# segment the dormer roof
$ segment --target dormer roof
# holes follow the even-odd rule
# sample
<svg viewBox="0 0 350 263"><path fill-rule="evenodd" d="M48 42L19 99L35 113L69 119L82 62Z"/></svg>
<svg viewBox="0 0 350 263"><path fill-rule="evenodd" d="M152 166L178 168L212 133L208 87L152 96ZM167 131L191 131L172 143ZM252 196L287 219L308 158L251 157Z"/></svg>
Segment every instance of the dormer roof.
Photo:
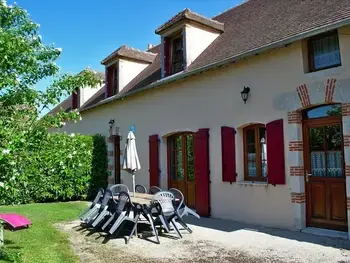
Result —
<svg viewBox="0 0 350 263"><path fill-rule="evenodd" d="M105 65L112 60L118 57L123 57L132 59L144 62L151 63L153 62L157 54L151 53L152 52L143 51L124 45L123 45L117 49L104 59L101 62L101 64Z"/></svg>
<svg viewBox="0 0 350 263"><path fill-rule="evenodd" d="M208 18L197 13L191 11L191 10L187 8L182 11L173 17L165 23L156 29L155 33L160 35L165 31L174 25L184 20L193 21L208 27L212 28L221 32L224 32L224 23L219 22L215 20Z"/></svg>

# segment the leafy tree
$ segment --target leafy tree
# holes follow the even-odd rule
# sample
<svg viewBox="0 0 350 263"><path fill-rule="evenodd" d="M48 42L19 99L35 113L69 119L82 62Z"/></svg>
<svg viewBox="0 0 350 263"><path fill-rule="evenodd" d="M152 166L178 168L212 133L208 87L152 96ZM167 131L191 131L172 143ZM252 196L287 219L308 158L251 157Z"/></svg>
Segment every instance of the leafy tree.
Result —
<svg viewBox="0 0 350 263"><path fill-rule="evenodd" d="M59 102L62 97L72 93L75 88L88 86L95 87L100 82L91 70L85 70L77 75L67 74L61 74L60 69L55 62L59 57L62 50L51 45L45 45L39 32L39 24L33 22L26 10L16 5L8 5L5 0L0 0L0 191L3 187L9 192L14 191L10 186L16 186L15 182L21 178L24 163L28 163L28 159L34 158L32 153L41 148L42 144L48 140L48 127L58 127L65 124L67 120L77 120L81 118L78 111L66 112L61 111L54 116L47 116L39 118L42 111ZM37 90L34 86L40 81L47 78L54 79L45 91Z"/></svg>

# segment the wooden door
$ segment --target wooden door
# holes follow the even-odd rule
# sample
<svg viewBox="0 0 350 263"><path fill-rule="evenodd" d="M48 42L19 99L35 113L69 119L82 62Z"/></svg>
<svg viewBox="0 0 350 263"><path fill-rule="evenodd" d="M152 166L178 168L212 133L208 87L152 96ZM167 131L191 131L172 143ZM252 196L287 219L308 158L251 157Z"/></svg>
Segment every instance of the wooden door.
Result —
<svg viewBox="0 0 350 263"><path fill-rule="evenodd" d="M121 173L120 156L120 136L118 135L117 134L114 138L114 162L115 180L115 184L120 184L121 182Z"/></svg>
<svg viewBox="0 0 350 263"><path fill-rule="evenodd" d="M328 118L311 119L303 121L304 146L306 203L307 207L307 224L308 226L347 231L347 222L346 195L343 150L342 125L341 117L326 117Z"/></svg>
<svg viewBox="0 0 350 263"><path fill-rule="evenodd" d="M193 133L181 133L169 137L168 142L168 188L177 188L184 194L185 200L186 205L190 207L195 207L195 184L194 161L194 138Z"/></svg>

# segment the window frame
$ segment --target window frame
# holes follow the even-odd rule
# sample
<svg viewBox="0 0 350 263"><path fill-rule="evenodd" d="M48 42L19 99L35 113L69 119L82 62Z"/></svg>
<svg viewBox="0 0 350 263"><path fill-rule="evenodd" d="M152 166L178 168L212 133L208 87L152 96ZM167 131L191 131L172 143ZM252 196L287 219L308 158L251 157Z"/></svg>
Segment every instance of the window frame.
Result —
<svg viewBox="0 0 350 263"><path fill-rule="evenodd" d="M336 36L337 41L339 50L340 53L340 47L338 30L333 30L335 31L330 31L322 34L311 37L307 40L308 56L309 72L315 72L332 68L338 67L342 65L341 58L341 53L340 56L340 62L339 64L335 64L333 65L320 68L315 68L314 61L314 50L313 45L312 45L314 41L320 40L326 37L332 36L332 35Z"/></svg>
<svg viewBox="0 0 350 263"><path fill-rule="evenodd" d="M184 48L183 37L182 33L179 33L172 37L171 37L170 41L171 45L170 50L170 74L175 74L184 70ZM180 39L182 44L181 43L182 47L181 52L182 54L181 59L182 57L181 63L182 61L182 65L180 70L175 72L174 69L174 48L175 50L174 42L179 39ZM179 62L181 61L177 61L175 62Z"/></svg>
<svg viewBox="0 0 350 263"><path fill-rule="evenodd" d="M253 124L243 128L243 143L244 165L244 181L263 182L267 182L267 177L268 176L264 177L261 175L261 155L260 134L260 128L265 128L265 141L266 139L266 125L262 124ZM246 139L247 139L247 135L246 134L248 130L254 130L256 152L259 153L256 158L256 168L257 172L255 173L259 175L260 176L250 177L248 175L248 147Z"/></svg>

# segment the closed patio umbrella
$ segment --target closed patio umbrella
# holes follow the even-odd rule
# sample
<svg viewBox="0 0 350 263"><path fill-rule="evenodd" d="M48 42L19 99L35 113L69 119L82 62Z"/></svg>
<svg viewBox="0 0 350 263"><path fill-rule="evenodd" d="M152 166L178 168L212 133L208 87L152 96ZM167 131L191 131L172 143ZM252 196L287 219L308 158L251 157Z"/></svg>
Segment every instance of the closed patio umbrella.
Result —
<svg viewBox="0 0 350 263"><path fill-rule="evenodd" d="M133 191L135 197L135 172L141 169L136 147L135 135L134 135L133 131L129 131L126 142L124 151L123 166L122 164L123 169L127 171L132 174L133 184Z"/></svg>

